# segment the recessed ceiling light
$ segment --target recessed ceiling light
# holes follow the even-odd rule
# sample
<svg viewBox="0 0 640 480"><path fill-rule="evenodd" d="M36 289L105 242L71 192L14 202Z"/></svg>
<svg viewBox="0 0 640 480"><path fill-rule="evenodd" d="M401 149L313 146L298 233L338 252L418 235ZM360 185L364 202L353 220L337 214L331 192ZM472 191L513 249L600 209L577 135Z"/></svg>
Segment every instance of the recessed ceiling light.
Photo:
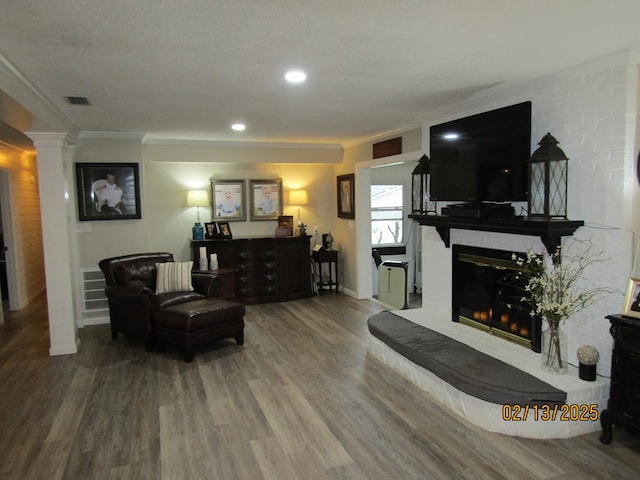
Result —
<svg viewBox="0 0 640 480"><path fill-rule="evenodd" d="M291 70L286 73L285 76L286 81L290 83L301 83L305 81L306 79L306 74L304 71L298 70Z"/></svg>
<svg viewBox="0 0 640 480"><path fill-rule="evenodd" d="M235 123L230 127L235 131L243 131L246 129L246 125L242 123Z"/></svg>

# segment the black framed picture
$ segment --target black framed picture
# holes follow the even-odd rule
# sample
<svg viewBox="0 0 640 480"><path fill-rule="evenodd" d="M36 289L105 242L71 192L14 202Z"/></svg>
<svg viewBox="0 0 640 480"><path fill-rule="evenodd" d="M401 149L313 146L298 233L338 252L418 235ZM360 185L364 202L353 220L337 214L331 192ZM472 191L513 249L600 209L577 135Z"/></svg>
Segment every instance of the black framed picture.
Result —
<svg viewBox="0 0 640 480"><path fill-rule="evenodd" d="M76 163L76 176L78 211L80 221L141 219L139 170L137 163Z"/></svg>
<svg viewBox="0 0 640 480"><path fill-rule="evenodd" d="M215 222L205 222L204 227L205 225L205 238L208 239L213 239L218 238L218 232L217 227Z"/></svg>
<svg viewBox="0 0 640 480"><path fill-rule="evenodd" d="M219 238L228 239L232 239L232 235L230 226L229 222L217 222L217 224L219 231Z"/></svg>
<svg viewBox="0 0 640 480"><path fill-rule="evenodd" d="M337 216L340 218L355 219L355 174L346 174L337 176Z"/></svg>

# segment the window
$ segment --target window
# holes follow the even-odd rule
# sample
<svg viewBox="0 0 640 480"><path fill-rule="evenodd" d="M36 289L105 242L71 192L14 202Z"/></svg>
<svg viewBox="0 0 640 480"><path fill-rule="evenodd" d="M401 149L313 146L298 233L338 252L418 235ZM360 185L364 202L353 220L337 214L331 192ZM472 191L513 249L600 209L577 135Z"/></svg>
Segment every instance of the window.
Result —
<svg viewBox="0 0 640 480"><path fill-rule="evenodd" d="M371 185L371 221L372 245L398 245L403 244L403 185L394 184L396 185Z"/></svg>

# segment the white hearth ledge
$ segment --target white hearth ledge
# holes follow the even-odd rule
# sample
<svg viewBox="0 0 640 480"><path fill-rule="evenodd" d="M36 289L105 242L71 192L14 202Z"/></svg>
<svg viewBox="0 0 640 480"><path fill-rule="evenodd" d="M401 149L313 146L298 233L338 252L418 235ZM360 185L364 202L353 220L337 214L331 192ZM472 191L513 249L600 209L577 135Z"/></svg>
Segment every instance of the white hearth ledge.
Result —
<svg viewBox="0 0 640 480"><path fill-rule="evenodd" d="M543 439L568 438L600 430L600 421L562 421L558 418L554 421L536 421L530 412L526 421L503 421L502 405L488 402L467 394L453 387L429 371L419 366L393 350L384 343L369 333L368 344L369 354L396 371L421 389L427 392L458 415L473 424L488 431L514 436ZM570 365L568 375L555 375L542 371L540 364L540 355L524 347L479 330L436 316L424 309L392 311L402 317L447 336L511 365L542 380L555 387L567 392L566 405L598 404L599 413L605 408L609 395L609 379L599 376L596 381L589 382L579 379L577 368Z"/></svg>

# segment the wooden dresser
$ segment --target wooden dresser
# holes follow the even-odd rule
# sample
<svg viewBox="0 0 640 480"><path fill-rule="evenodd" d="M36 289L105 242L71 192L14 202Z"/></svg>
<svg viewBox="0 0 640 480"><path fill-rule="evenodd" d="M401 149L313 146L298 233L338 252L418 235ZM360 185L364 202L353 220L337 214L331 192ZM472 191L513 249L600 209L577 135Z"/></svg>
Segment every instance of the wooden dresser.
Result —
<svg viewBox="0 0 640 480"><path fill-rule="evenodd" d="M612 354L611 377L610 395L606 409L601 412L600 419L603 430L599 440L606 445L612 441L612 425L617 425L628 428L634 434L640 434L640 320L620 315L610 315L606 317L611 323L610 332L614 339L614 346Z"/></svg>
<svg viewBox="0 0 640 480"><path fill-rule="evenodd" d="M198 265L200 256L200 247L206 247L207 259L213 253L217 254L219 266L223 268L231 268L236 270L235 286L237 299L246 304L253 304L286 301L312 296L311 283L310 236L296 236L294 237L259 237L190 241L194 265Z"/></svg>

